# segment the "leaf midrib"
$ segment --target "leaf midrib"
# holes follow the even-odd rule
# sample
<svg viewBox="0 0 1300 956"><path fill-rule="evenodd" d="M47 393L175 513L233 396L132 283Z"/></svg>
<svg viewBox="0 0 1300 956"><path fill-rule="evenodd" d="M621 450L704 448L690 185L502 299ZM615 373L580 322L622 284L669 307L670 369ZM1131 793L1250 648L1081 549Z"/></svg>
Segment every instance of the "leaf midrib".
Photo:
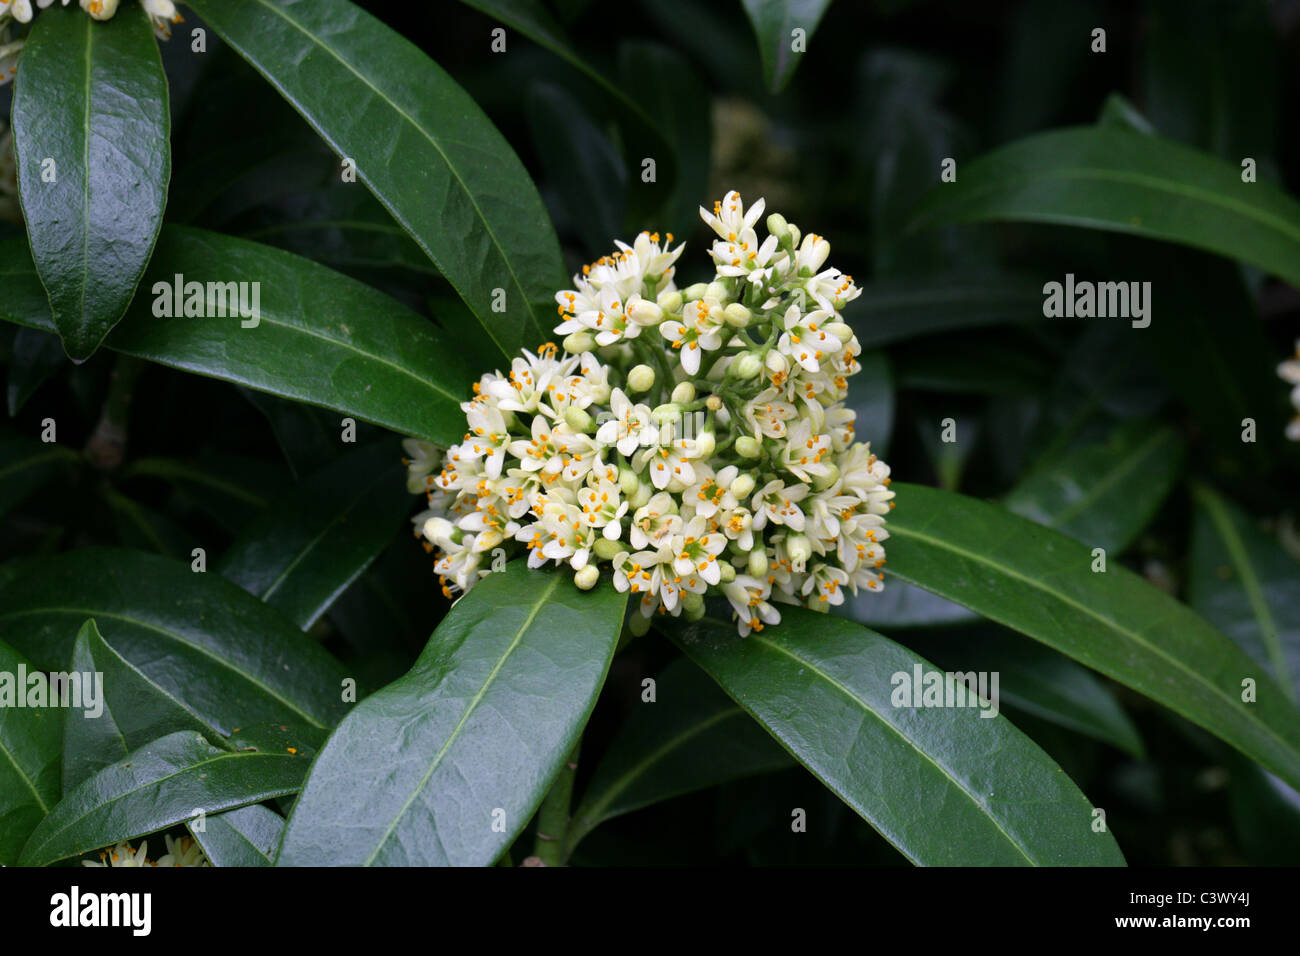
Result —
<svg viewBox="0 0 1300 956"><path fill-rule="evenodd" d="M1136 448L1126 457L1122 459L1098 482L1071 504L1055 515L1051 521L1051 527L1059 528L1085 510L1112 488L1116 483L1141 463L1152 450L1173 437L1174 433L1168 430L1159 429Z"/></svg>

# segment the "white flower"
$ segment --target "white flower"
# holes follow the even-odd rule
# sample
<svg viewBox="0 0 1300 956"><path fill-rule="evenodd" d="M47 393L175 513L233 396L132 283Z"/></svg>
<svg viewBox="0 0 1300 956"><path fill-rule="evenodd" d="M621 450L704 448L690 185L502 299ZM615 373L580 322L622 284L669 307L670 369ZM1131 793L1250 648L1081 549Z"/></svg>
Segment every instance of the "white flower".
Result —
<svg viewBox="0 0 1300 956"><path fill-rule="evenodd" d="M658 434L653 425L650 408L643 404L634 404L620 388L614 388L610 399L613 418L601 424L596 434L596 440L605 445L613 445L625 457L631 456L637 449Z"/></svg>
<svg viewBox="0 0 1300 956"><path fill-rule="evenodd" d="M618 540L621 534L621 519L628 509L628 501L622 500L619 486L607 478L603 477L579 491L578 496L585 520L591 527L601 529L605 538L611 540Z"/></svg>
<svg viewBox="0 0 1300 956"><path fill-rule="evenodd" d="M697 516L685 525L682 534L672 539L672 548L675 554L673 569L677 575L687 580L686 589L703 593L704 587L697 588L689 581L696 574L711 586L719 583L721 572L717 559L727 545L727 539L722 533L710 533L708 524L704 518Z"/></svg>
<svg viewBox="0 0 1300 956"><path fill-rule="evenodd" d="M167 853L158 860L155 865L161 867L195 867L212 866L207 860L202 849L195 840L187 836L174 840L168 835L164 835Z"/></svg>
<svg viewBox="0 0 1300 956"><path fill-rule="evenodd" d="M663 321L659 326L660 335L670 343L672 348L680 350L682 366L690 376L698 375L703 351L714 351L723 347L726 322L722 305L717 299L706 297L683 306L683 321L671 319Z"/></svg>
<svg viewBox="0 0 1300 956"><path fill-rule="evenodd" d="M781 525L785 525L796 531L803 531L805 524L805 516L798 503L808 495L810 489L805 485L797 485L787 488L784 481L780 479L773 479L754 495L751 504L754 513L753 526L755 530L762 530L769 521Z"/></svg>
<svg viewBox="0 0 1300 956"><path fill-rule="evenodd" d="M679 490L694 483L696 479L691 459L699 457L700 451L695 439L677 439L642 451L635 458L637 470L642 470L648 462L651 482L656 489L664 490L675 482Z"/></svg>
<svg viewBox="0 0 1300 956"><path fill-rule="evenodd" d="M147 841L142 841L138 850L133 850L128 842L124 841L98 852L99 862L88 860L81 861L83 866L90 867L102 867L123 868L142 867L155 865L147 859Z"/></svg>
<svg viewBox="0 0 1300 956"><path fill-rule="evenodd" d="M770 595L770 585L766 582L747 575L737 575L734 581L722 586L723 593L732 607L739 621L739 629L741 636L747 636L752 631L761 631L765 625L775 625L780 623L780 613L767 602Z"/></svg>
<svg viewBox="0 0 1300 956"><path fill-rule="evenodd" d="M26 23L31 21L33 12L30 0L0 0L0 17L9 12L17 22ZM114 8L116 5L116 0L114 0Z"/></svg>
<svg viewBox="0 0 1300 956"><path fill-rule="evenodd" d="M807 483L830 474L829 459L831 455L831 439L828 435L814 434L813 423L810 419L803 418L789 432L789 438L782 455L782 461L788 471Z"/></svg>
<svg viewBox="0 0 1300 956"><path fill-rule="evenodd" d="M664 491L655 495L644 505L634 512L629 531L629 539L633 547L641 549L649 547L659 548L680 532L683 522L671 495Z"/></svg>
<svg viewBox="0 0 1300 956"><path fill-rule="evenodd" d="M107 20L113 17L119 5L119 0L80 0L80 7L89 13L91 17L97 20ZM25 0L16 0L16 2L25 2Z"/></svg>
<svg viewBox="0 0 1300 956"><path fill-rule="evenodd" d="M743 231L751 229L761 216L765 208L765 200L761 198L746 210L738 192L730 191L722 200L715 202L713 213L700 206L701 219L721 238L728 241L734 241Z"/></svg>
<svg viewBox="0 0 1300 956"><path fill-rule="evenodd" d="M836 337L828 334L819 326L831 320L831 313L818 309L804 316L797 305L792 304L786 311L783 321L784 331L779 338L777 346L780 352L799 364L806 371L816 373L820 371L820 363L825 357L841 350L844 344Z"/></svg>
<svg viewBox="0 0 1300 956"><path fill-rule="evenodd" d="M1288 439L1294 441L1300 441L1300 340L1297 340L1295 358L1287 360L1279 364L1277 371L1281 378L1294 386L1290 396L1292 404L1296 407L1297 412L1296 416L1288 425L1285 432Z"/></svg>

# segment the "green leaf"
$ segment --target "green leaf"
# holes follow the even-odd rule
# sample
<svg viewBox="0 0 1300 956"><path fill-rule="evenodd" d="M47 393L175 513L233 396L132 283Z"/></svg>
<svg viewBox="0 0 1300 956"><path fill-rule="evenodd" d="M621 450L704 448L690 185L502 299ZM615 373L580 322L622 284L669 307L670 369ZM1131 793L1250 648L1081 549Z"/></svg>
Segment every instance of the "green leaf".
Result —
<svg viewBox="0 0 1300 956"><path fill-rule="evenodd" d="M260 460L215 454L201 454L198 458L185 461L167 458L142 458L128 464L121 472L121 479L155 478L168 482L195 506L209 514L229 530L235 533L261 515L270 504L277 490L287 484L280 470Z"/></svg>
<svg viewBox="0 0 1300 956"><path fill-rule="evenodd" d="M19 684L20 667L27 673L40 673L35 667L6 642L0 640L0 865L9 866L15 863L26 839L59 800L61 715L57 709L47 707L33 708L25 706L29 689L26 680Z"/></svg>
<svg viewBox="0 0 1300 956"><path fill-rule="evenodd" d="M164 735L183 730L196 731L212 738L220 732L191 708L183 698L156 683L120 655L104 641L94 621L89 619L79 630L73 649L71 672L83 675L100 675L102 695L94 708L70 708L64 721L62 768L63 790L65 794L104 767L123 759L133 750Z"/></svg>
<svg viewBox="0 0 1300 956"><path fill-rule="evenodd" d="M297 791L310 761L304 757L284 753L230 752L213 747L200 734L182 730L153 741L87 779L66 795L29 837L19 862L26 866L43 866L125 840L134 839L192 819L199 810L207 816Z"/></svg>
<svg viewBox="0 0 1300 956"><path fill-rule="evenodd" d="M540 314L549 322L552 297L565 278L559 247L538 192L514 151L464 90L411 42L347 0L317 0L309 4L256 0L193 0L189 6L278 90L340 156L354 160L358 177L420 245L474 313L486 337L506 359L545 340L547 328L532 311L533 303L549 303ZM505 312L492 310L496 289L505 290Z"/></svg>
<svg viewBox="0 0 1300 956"><path fill-rule="evenodd" d="M241 389L241 394L266 417L289 466L296 478L300 479L322 468L339 457L345 449L340 441L341 427L338 418L320 407L282 399L250 389Z"/></svg>
<svg viewBox="0 0 1300 956"><path fill-rule="evenodd" d="M992 716L959 684L954 684L956 707L913 707L900 697L900 686L935 668L907 649L853 623L800 608L782 606L782 624L740 639L731 624L707 618L676 633L673 640L791 753L911 861L921 865L1124 865L1113 835L1092 831L1093 806L1053 761L1004 717Z"/></svg>
<svg viewBox="0 0 1300 956"><path fill-rule="evenodd" d="M36 265L48 294L55 325L69 355L79 361L91 355L124 313L150 257L161 224L170 170L170 122L166 79L149 20L143 10L131 4L108 22L97 22L79 10L53 9L35 20L23 51L23 68L15 86L13 125L20 195Z"/></svg>
<svg viewBox="0 0 1300 956"><path fill-rule="evenodd" d="M1073 448L1037 465L1006 497L1004 503L1011 511L1066 534L1090 546L1105 548L1108 554L1123 552L1150 522L1182 472L1186 446L1178 432L1147 420L1122 423L1105 441Z"/></svg>
<svg viewBox="0 0 1300 956"><path fill-rule="evenodd" d="M1264 665L1295 701L1300 693L1300 569L1300 564L1254 524L1250 517L1205 484L1192 485L1196 509L1193 523L1188 598L1193 608L1228 635L1254 660Z"/></svg>
<svg viewBox="0 0 1300 956"><path fill-rule="evenodd" d="M675 660L655 680L655 700L637 704L600 761L567 833L566 857L589 831L602 822L664 800L746 776L787 768L793 764L787 754L693 664Z"/></svg>
<svg viewBox="0 0 1300 956"><path fill-rule="evenodd" d="M191 836L199 843L209 861L216 867L266 867L271 865L284 825L284 818L264 806L257 804L206 817L203 828L199 830L191 820L186 823Z"/></svg>
<svg viewBox="0 0 1300 956"><path fill-rule="evenodd" d="M166 557L188 561L197 542L189 533L165 515L107 486L101 492L104 501L111 511L119 543L126 547L153 551Z"/></svg>
<svg viewBox="0 0 1300 956"><path fill-rule="evenodd" d="M1243 183L1241 167L1164 139L1116 128L1086 127L1042 133L1003 147L962 167L957 182L938 185L919 206L911 228L960 222L1001 221L1041 222L1090 227L1128 233L1185 244L1246 262L1300 286L1300 202L1269 182Z"/></svg>
<svg viewBox="0 0 1300 956"><path fill-rule="evenodd" d="M44 487L62 472L68 471L78 460L76 453L56 443L45 443L24 436L13 438L0 438L0 517L21 503L26 497Z"/></svg>
<svg viewBox="0 0 1300 956"><path fill-rule="evenodd" d="M830 0L741 0L758 40L765 81L772 92L780 92L788 83L796 70L800 58L809 47L813 33L830 4ZM802 31L803 49L796 53L793 48L795 28Z"/></svg>
<svg viewBox="0 0 1300 956"><path fill-rule="evenodd" d="M278 610L304 630L310 627L393 539L415 500L405 489L405 471L396 442L384 441L356 450L299 484L272 506L267 520L249 528L223 555L215 570Z"/></svg>
<svg viewBox="0 0 1300 956"><path fill-rule="evenodd" d="M865 351L858 356L860 371L847 398L848 407L855 413L854 430L855 440L869 442L873 452L882 457L887 457L894 425L895 399L892 369L887 354L882 350Z"/></svg>
<svg viewBox="0 0 1300 956"><path fill-rule="evenodd" d="M40 386L66 363L67 357L57 336L42 332L35 329L22 328L17 330L13 346L13 354L8 373L6 395L8 412L11 418L16 415Z"/></svg>
<svg viewBox="0 0 1300 956"><path fill-rule="evenodd" d="M93 617L109 644L146 677L185 703L211 725L223 729L262 721L294 719L323 729L332 726L346 710L340 695L345 671L329 654L270 607L213 573L195 573L186 565L141 552L104 548L89 548L23 561L0 581L0 630L40 666L57 671L68 661L78 626Z"/></svg>
<svg viewBox="0 0 1300 956"><path fill-rule="evenodd" d="M876 281L865 285L860 296L846 310L848 320L864 350L897 341L960 329L1043 320L1041 283L1019 275L979 274L928 277L922 285L913 279Z"/></svg>
<svg viewBox="0 0 1300 956"><path fill-rule="evenodd" d="M626 599L609 587L580 593L568 574L530 570L521 560L483 578L449 613L408 675L363 700L333 733L316 762L288 822L276 865L491 865L527 824L588 718L607 671L620 630Z"/></svg>
<svg viewBox="0 0 1300 956"><path fill-rule="evenodd" d="M153 294L141 297L105 343L115 351L330 409L398 431L446 444L463 438L464 415L459 408L477 374L466 361L465 351L431 323L387 295L332 270L271 247L188 227L169 226L165 229L144 284ZM246 283L249 296L258 282L260 317L248 328L238 315L215 316L222 301L207 291L205 308L213 317L186 315L164 318L154 316L155 300L166 299L175 308L174 275L188 282ZM47 309L7 316L29 327L47 328L51 325ZM19 286L20 305L32 305L27 279L15 270L5 282L6 298L11 284ZM24 257L14 241L0 243L0 256Z"/></svg>
<svg viewBox="0 0 1300 956"><path fill-rule="evenodd" d="M916 485L894 484L896 509L891 512L888 574L923 587L1023 633L1152 698L1213 733L1294 785L1300 781L1300 716L1283 691L1226 637L1181 603L1110 559L1103 574L1091 571L1095 558L1088 547L994 506L966 497ZM1258 700L1248 704L1241 700L1243 678L1257 678Z"/></svg>

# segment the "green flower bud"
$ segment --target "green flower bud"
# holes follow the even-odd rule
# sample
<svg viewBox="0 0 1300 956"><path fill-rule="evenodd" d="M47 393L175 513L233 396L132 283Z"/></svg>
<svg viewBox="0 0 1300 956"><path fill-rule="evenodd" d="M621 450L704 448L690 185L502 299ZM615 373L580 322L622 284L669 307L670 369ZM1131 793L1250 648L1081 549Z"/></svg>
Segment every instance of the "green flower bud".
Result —
<svg viewBox="0 0 1300 956"><path fill-rule="evenodd" d="M728 562L722 562L719 564L720 574L720 579L721 583L729 583L735 580L736 575L736 571L734 566Z"/></svg>
<svg viewBox="0 0 1300 956"><path fill-rule="evenodd" d="M786 548L791 561L797 569L804 565L812 555L811 541L805 534L795 534L786 539Z"/></svg>
<svg viewBox="0 0 1300 956"><path fill-rule="evenodd" d="M587 564L580 570L575 573L574 580L576 585L583 590L589 590L595 586L599 579L599 570L594 564Z"/></svg>
<svg viewBox="0 0 1300 956"><path fill-rule="evenodd" d="M752 475L748 474L742 474L733 480L729 488L730 492L738 499L742 501L750 496L755 488L756 482Z"/></svg>
<svg viewBox="0 0 1300 956"><path fill-rule="evenodd" d="M850 326L843 322L835 321L824 327L824 331L834 336L842 343L846 344L852 339L854 334Z"/></svg>
<svg viewBox="0 0 1300 956"><path fill-rule="evenodd" d="M704 432L696 436L696 447L701 457L706 459L712 455L716 447L716 439L712 432Z"/></svg>
<svg viewBox="0 0 1300 956"><path fill-rule="evenodd" d="M705 296L711 297L721 302L727 300L730 294L726 285L720 282L715 281L708 284L705 291Z"/></svg>
<svg viewBox="0 0 1300 956"><path fill-rule="evenodd" d="M683 591L680 596L683 612L687 621L695 621L703 617L705 612L705 605L703 597L698 593L687 591Z"/></svg>
<svg viewBox="0 0 1300 956"><path fill-rule="evenodd" d="M727 324L737 328L743 328L748 326L752 317L752 312L742 304L738 302L732 302L726 306L723 312Z"/></svg>
<svg viewBox="0 0 1300 956"><path fill-rule="evenodd" d="M789 229L788 223L783 216L778 213L773 213L767 217L766 222L768 232L780 240L788 233Z"/></svg>
<svg viewBox="0 0 1300 956"><path fill-rule="evenodd" d="M638 637L642 636L650 630L650 620L639 612L634 612L628 616L626 620L628 629L634 637Z"/></svg>
<svg viewBox="0 0 1300 956"><path fill-rule="evenodd" d="M629 505L629 509L633 511L645 505L652 498L654 489L649 483L639 483L636 492L628 497Z"/></svg>
<svg viewBox="0 0 1300 956"><path fill-rule="evenodd" d="M703 298L706 294L709 285L703 283L696 283L687 287L682 293L684 301L693 301Z"/></svg>
<svg viewBox="0 0 1300 956"><path fill-rule="evenodd" d="M751 436L742 436L736 440L734 447L737 453L743 457L748 458L758 458L762 453L762 445L759 440Z"/></svg>
<svg viewBox="0 0 1300 956"><path fill-rule="evenodd" d="M628 374L627 383L629 390L634 393L645 392L654 386L656 378L654 370L648 365L640 364L631 369Z"/></svg>
<svg viewBox="0 0 1300 956"><path fill-rule="evenodd" d="M789 363L785 356L774 349L767 353L764 363L769 371L773 374L781 374L787 372L789 368Z"/></svg>
<svg viewBox="0 0 1300 956"><path fill-rule="evenodd" d="M677 383L670 396L672 402L682 404L686 404L694 400L696 394L694 386L688 381Z"/></svg>
<svg viewBox="0 0 1300 956"><path fill-rule="evenodd" d="M594 425L594 420L586 411L575 406L569 406L564 412L564 420L578 433L588 433Z"/></svg>
<svg viewBox="0 0 1300 956"><path fill-rule="evenodd" d="M673 402L669 402L655 407L652 411L652 419L660 426L676 422L680 419L682 412L681 406Z"/></svg>
<svg viewBox="0 0 1300 956"><path fill-rule="evenodd" d="M679 291L675 290L670 292L665 291L659 294L657 301L661 309L666 313L680 313L683 302L683 294Z"/></svg>
<svg viewBox="0 0 1300 956"><path fill-rule="evenodd" d="M635 494L641 484L635 471L628 467L622 467L619 472L619 486L624 496L631 496Z"/></svg>
<svg viewBox="0 0 1300 956"><path fill-rule="evenodd" d="M594 337L588 332L580 331L569 334L562 342L562 346L565 351L573 355L578 355L592 350L596 345Z"/></svg>
<svg viewBox="0 0 1300 956"><path fill-rule="evenodd" d="M706 399L705 403L708 410L716 412L723 408L723 400L718 395L709 395Z"/></svg>
<svg viewBox="0 0 1300 956"><path fill-rule="evenodd" d="M747 565L747 570L750 575L757 578L761 578L767 574L769 569L769 563L765 550L761 547L759 547L749 553Z"/></svg>
<svg viewBox="0 0 1300 956"><path fill-rule="evenodd" d="M813 484L815 489L819 491L829 487L835 483L840 476L840 471L834 463L828 465L829 471L826 475L815 477Z"/></svg>
<svg viewBox="0 0 1300 956"><path fill-rule="evenodd" d="M728 369L737 380L745 381L754 378L761 371L763 364L753 352L745 352L738 354Z"/></svg>
<svg viewBox="0 0 1300 956"><path fill-rule="evenodd" d="M596 542L593 547L593 551L598 558L602 560L612 560L620 551L627 550L625 543L619 540L610 540L602 536Z"/></svg>

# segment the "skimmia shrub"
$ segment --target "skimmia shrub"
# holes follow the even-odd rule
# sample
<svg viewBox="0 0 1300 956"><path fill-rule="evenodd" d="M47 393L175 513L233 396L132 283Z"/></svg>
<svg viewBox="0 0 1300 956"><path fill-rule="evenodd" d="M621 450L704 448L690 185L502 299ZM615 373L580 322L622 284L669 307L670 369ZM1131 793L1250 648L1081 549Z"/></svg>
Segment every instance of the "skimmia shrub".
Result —
<svg viewBox="0 0 1300 956"><path fill-rule="evenodd" d="M726 595L743 636L781 620L771 601L805 604L819 611L844 602L844 591L882 589L886 514L893 505L888 466L854 437L855 413L844 404L861 348L839 310L860 294L850 277L826 266L830 243L774 214L767 219L768 236L760 242L755 228L766 206L762 198L747 208L733 191L700 214L713 233L714 279L678 290L673 277L684 246L645 232L573 275L574 288L556 293L564 352L550 344L514 360L509 374L486 373L474 387L464 441L445 450L409 439L409 487L427 491L429 508L414 519L438 554L436 568L447 596L464 593L489 570L490 552L511 538L527 547L530 568L550 562L572 566L578 588L595 588L606 565L619 592L631 592L645 618L657 612L700 619L707 593Z"/></svg>
<svg viewBox="0 0 1300 956"><path fill-rule="evenodd" d="M1300 169L1273 118L1289 115L1283 51L1295 32L1261 0L1141 4L1086 24L1090 4L873 4L823 0L636 0L618 7L568 0L186 0L0 0L0 880L20 866L90 868L295 866L741 864L1067 865L1300 862L1300 351Z"/></svg>

